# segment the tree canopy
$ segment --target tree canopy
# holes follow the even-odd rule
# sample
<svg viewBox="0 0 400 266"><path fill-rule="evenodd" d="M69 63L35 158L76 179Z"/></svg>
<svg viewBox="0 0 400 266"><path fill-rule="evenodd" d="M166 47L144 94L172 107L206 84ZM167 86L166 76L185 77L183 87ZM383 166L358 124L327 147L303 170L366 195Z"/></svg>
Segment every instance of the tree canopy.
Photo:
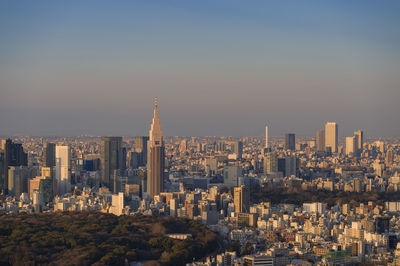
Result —
<svg viewBox="0 0 400 266"><path fill-rule="evenodd" d="M118 265L134 261L148 261L152 264L171 265L182 265L195 259L199 259L216 250L218 246L218 236L196 221L171 217L127 216L117 216L95 212L60 212L56 213L36 214L0 215L0 265L35 265L40 264L45 265L49 264L78 265ZM166 237L170 233L185 233L193 235L192 239L182 240L177 240Z"/></svg>

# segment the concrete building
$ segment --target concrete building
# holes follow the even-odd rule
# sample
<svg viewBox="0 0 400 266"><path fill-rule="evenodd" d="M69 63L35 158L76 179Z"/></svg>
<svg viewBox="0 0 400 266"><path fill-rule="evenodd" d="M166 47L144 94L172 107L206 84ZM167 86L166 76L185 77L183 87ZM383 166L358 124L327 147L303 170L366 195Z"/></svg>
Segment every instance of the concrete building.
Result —
<svg viewBox="0 0 400 266"><path fill-rule="evenodd" d="M244 260L244 264L242 265L249 266L261 265L266 266L274 266L275 264L275 262L274 257L267 255L248 255L250 256L245 256L243 260Z"/></svg>
<svg viewBox="0 0 400 266"><path fill-rule="evenodd" d="M249 212L250 202L250 191L248 187L246 186L242 186L238 187L235 187L234 190L234 198L235 212L240 213L247 213Z"/></svg>
<svg viewBox="0 0 400 266"><path fill-rule="evenodd" d="M324 152L325 150L325 131L323 130L318 130L316 136L316 150L319 152Z"/></svg>
<svg viewBox="0 0 400 266"><path fill-rule="evenodd" d="M101 180L102 184L110 189L113 193L117 193L118 187L114 187L115 179L114 181L115 172L125 168L124 163L125 161L123 157L122 144L122 137L112 137L108 136L106 137L102 137L101 152L101 165L102 175Z"/></svg>
<svg viewBox="0 0 400 266"><path fill-rule="evenodd" d="M43 151L42 166L45 167L54 167L56 164L55 153L55 149L56 145L54 143L47 142L44 146Z"/></svg>
<svg viewBox="0 0 400 266"><path fill-rule="evenodd" d="M296 176L297 176L297 171L298 167L297 160L296 156L292 155L291 156L287 156L285 159L285 176L289 177L293 175Z"/></svg>
<svg viewBox="0 0 400 266"><path fill-rule="evenodd" d="M230 143L230 149L233 154L235 154L237 159L241 159L242 158L243 148L243 143L240 141L235 141Z"/></svg>
<svg viewBox="0 0 400 266"><path fill-rule="evenodd" d="M148 151L147 145L149 138L148 136L136 136L134 139L134 148L135 152L139 154L138 162L138 166L146 166L147 164L147 149Z"/></svg>
<svg viewBox="0 0 400 266"><path fill-rule="evenodd" d="M112 205L110 208L110 213L119 216L123 214L124 204L124 193L122 192L117 193L119 194L113 194L112 197Z"/></svg>
<svg viewBox="0 0 400 266"><path fill-rule="evenodd" d="M312 213L316 213L320 214L324 213L326 209L326 204L324 203L318 202L315 202L311 203L303 203L303 209L305 212Z"/></svg>
<svg viewBox="0 0 400 266"><path fill-rule="evenodd" d="M351 137L346 137L346 141L345 142L346 146L345 147L345 154L348 156L357 156L358 152L357 153L358 138L357 136L353 136Z"/></svg>
<svg viewBox="0 0 400 266"><path fill-rule="evenodd" d="M264 173L267 174L274 173L278 172L278 161L277 154L273 152L268 152L270 153L265 154L264 159Z"/></svg>
<svg viewBox="0 0 400 266"><path fill-rule="evenodd" d="M363 131L361 130L359 130L354 132L354 136L358 137L357 138L357 156L360 156L363 151L363 144L364 140Z"/></svg>
<svg viewBox="0 0 400 266"><path fill-rule="evenodd" d="M338 126L336 122L327 122L325 126L325 149L333 153L337 153L338 149Z"/></svg>
<svg viewBox="0 0 400 266"><path fill-rule="evenodd" d="M56 173L57 189L57 193L58 195L62 195L70 192L71 180L70 182L71 160L71 155L70 148L68 145L64 146L60 145L56 145Z"/></svg>
<svg viewBox="0 0 400 266"><path fill-rule="evenodd" d="M243 168L239 166L228 165L230 166L225 166L223 170L224 180L224 185L230 188L233 187L238 186L239 184L239 177L242 177L243 173Z"/></svg>
<svg viewBox="0 0 400 266"><path fill-rule="evenodd" d="M295 138L295 134L293 133L289 133L285 135L285 150L295 151L296 147Z"/></svg>
<svg viewBox="0 0 400 266"><path fill-rule="evenodd" d="M2 187L6 195L7 193L8 195L8 182L9 180L8 175L9 171L8 171L10 166L27 166L28 164L27 155L24 151L22 144L18 143L13 143L12 139L5 139L1 141L1 148L3 153L2 166L3 173L2 174L3 182Z"/></svg>
<svg viewBox="0 0 400 266"><path fill-rule="evenodd" d="M16 167L14 166L10 166L8 170L8 190L9 194L13 196L18 197L24 192L27 192L28 182L30 172L28 168L24 166L20 166Z"/></svg>

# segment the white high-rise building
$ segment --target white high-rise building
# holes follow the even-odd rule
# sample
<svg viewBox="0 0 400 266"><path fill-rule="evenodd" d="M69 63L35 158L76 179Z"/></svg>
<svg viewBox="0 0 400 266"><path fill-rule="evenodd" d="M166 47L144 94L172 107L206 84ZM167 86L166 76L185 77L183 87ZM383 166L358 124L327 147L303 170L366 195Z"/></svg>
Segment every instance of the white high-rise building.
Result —
<svg viewBox="0 0 400 266"><path fill-rule="evenodd" d="M325 146L326 150L328 147L332 153L336 153L338 150L338 126L336 122L327 122L325 126Z"/></svg>
<svg viewBox="0 0 400 266"><path fill-rule="evenodd" d="M70 187L71 185L70 180L71 158L70 147L66 145L66 146L57 145L56 148L56 172L57 190L57 194L60 195L70 192Z"/></svg>
<svg viewBox="0 0 400 266"><path fill-rule="evenodd" d="M265 141L265 148L269 148L269 138L268 129L268 125L266 125Z"/></svg>
<svg viewBox="0 0 400 266"><path fill-rule="evenodd" d="M326 208L326 204L324 203L318 202L314 202L312 203L303 203L303 211L310 213L317 213L321 214L325 212Z"/></svg>
<svg viewBox="0 0 400 266"><path fill-rule="evenodd" d="M345 154L348 156L356 156L357 154L358 137L357 136L353 136L351 137L346 137L346 141Z"/></svg>
<svg viewBox="0 0 400 266"><path fill-rule="evenodd" d="M123 214L124 204L124 193L122 192L117 193L119 194L113 194L112 197L112 205L110 209L110 213L119 216Z"/></svg>

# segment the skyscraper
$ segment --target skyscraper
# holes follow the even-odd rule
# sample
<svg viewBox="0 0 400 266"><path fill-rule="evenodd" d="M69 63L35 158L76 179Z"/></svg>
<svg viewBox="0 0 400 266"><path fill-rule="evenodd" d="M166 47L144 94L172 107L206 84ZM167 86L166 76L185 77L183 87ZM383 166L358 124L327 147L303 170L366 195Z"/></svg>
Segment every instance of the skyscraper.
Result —
<svg viewBox="0 0 400 266"><path fill-rule="evenodd" d="M182 153L182 154L186 152L188 144L186 139L183 139L180 144L179 149L180 153Z"/></svg>
<svg viewBox="0 0 400 266"><path fill-rule="evenodd" d="M1 141L1 148L3 152L2 165L3 191L4 189L5 194L8 194L8 172L9 166L27 166L27 153L25 153L23 149L22 144L15 143L10 139L5 139Z"/></svg>
<svg viewBox="0 0 400 266"><path fill-rule="evenodd" d="M224 185L229 188L233 187L238 186L239 182L239 178L243 176L243 169L241 166L231 165L226 165L228 166L224 166L223 171L224 181Z"/></svg>
<svg viewBox="0 0 400 266"><path fill-rule="evenodd" d="M354 132L354 136L357 136L357 156L360 156L363 150L363 131L361 130L359 130Z"/></svg>
<svg viewBox="0 0 400 266"><path fill-rule="evenodd" d="M1 149L0 152L0 188L4 188L3 187L4 183L4 179L3 181L5 174L5 158L4 153ZM1 189L0 190L1 192Z"/></svg>
<svg viewBox="0 0 400 266"><path fill-rule="evenodd" d="M30 173L28 168L23 166L10 166L8 172L8 190L9 194L13 196L18 197L24 192L27 192L27 188L28 180Z"/></svg>
<svg viewBox="0 0 400 266"><path fill-rule="evenodd" d="M386 153L385 157L385 161L386 165L391 166L393 163L393 152L392 150L388 150Z"/></svg>
<svg viewBox="0 0 400 266"><path fill-rule="evenodd" d="M323 130L318 130L316 136L316 149L318 152L322 152L325 151L325 131Z"/></svg>
<svg viewBox="0 0 400 266"><path fill-rule="evenodd" d="M269 148L269 138L268 129L268 125L266 125L265 140L265 148Z"/></svg>
<svg viewBox="0 0 400 266"><path fill-rule="evenodd" d="M134 146L135 152L139 153L139 159L138 161L139 165L137 166L146 166L147 162L147 149L148 151L147 144L149 137L147 136L136 136L134 139Z"/></svg>
<svg viewBox="0 0 400 266"><path fill-rule="evenodd" d="M43 150L43 157L42 162L44 167L54 167L55 165L55 145L56 144L47 142L48 143L45 143Z"/></svg>
<svg viewBox="0 0 400 266"><path fill-rule="evenodd" d="M232 142L230 146L231 146L230 148L232 153L237 155L237 158L240 159L242 158L243 147L243 143L240 141L235 141L233 142Z"/></svg>
<svg viewBox="0 0 400 266"><path fill-rule="evenodd" d="M71 156L70 147L67 145L63 146L61 145L57 145L55 150L56 156L55 154L56 160L56 170L57 190L57 194L60 195L70 192L70 187L71 183L70 179L71 161Z"/></svg>
<svg viewBox="0 0 400 266"><path fill-rule="evenodd" d="M271 152L264 154L264 173L267 174L278 172L278 161L277 154L272 152Z"/></svg>
<svg viewBox="0 0 400 266"><path fill-rule="evenodd" d="M250 200L250 192L248 187L246 186L242 186L238 187L235 187L234 190L234 200L235 212L242 213L247 213L249 212Z"/></svg>
<svg viewBox="0 0 400 266"><path fill-rule="evenodd" d="M298 165L296 156L290 155L292 156L287 156L285 159L285 176L289 177L293 175L296 176L297 176L298 169Z"/></svg>
<svg viewBox="0 0 400 266"><path fill-rule="evenodd" d="M295 151L296 147L295 142L295 134L291 133L285 135L285 150Z"/></svg>
<svg viewBox="0 0 400 266"><path fill-rule="evenodd" d="M346 137L345 142L346 146L345 147L345 154L348 156L354 156L356 155L357 147L357 137L355 136L351 136L353 137Z"/></svg>
<svg viewBox="0 0 400 266"><path fill-rule="evenodd" d="M27 153L25 153L22 144L18 143L13 143L12 139L8 139L6 140L2 140L2 148L4 153L5 151L5 155L7 159L8 166L27 166Z"/></svg>
<svg viewBox="0 0 400 266"><path fill-rule="evenodd" d="M149 134L148 150L147 169L147 194L152 200L155 195L159 195L163 190L163 183L164 161L164 152L163 133L161 127L158 111L158 106L157 99L156 97L155 104L154 115L151 126Z"/></svg>
<svg viewBox="0 0 400 266"><path fill-rule="evenodd" d="M338 126L336 122L327 122L325 126L325 146L326 150L330 150L330 152L335 153L338 151Z"/></svg>
<svg viewBox="0 0 400 266"><path fill-rule="evenodd" d="M102 183L105 186L109 188L114 194L120 192L115 190L118 188L114 188L114 174L115 170L124 169L124 162L122 146L122 137L117 137L105 136L107 137L102 137L101 154Z"/></svg>

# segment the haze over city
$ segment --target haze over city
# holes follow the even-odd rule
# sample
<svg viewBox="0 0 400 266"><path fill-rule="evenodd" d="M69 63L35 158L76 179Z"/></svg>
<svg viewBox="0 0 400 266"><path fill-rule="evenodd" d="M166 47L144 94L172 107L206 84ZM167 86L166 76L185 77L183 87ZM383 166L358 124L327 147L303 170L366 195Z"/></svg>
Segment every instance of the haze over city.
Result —
<svg viewBox="0 0 400 266"><path fill-rule="evenodd" d="M270 136L278 136L291 131L300 136L312 136L328 121L337 121L341 136L351 135L354 130L360 128L369 136L399 136L400 62L399 1L134 1L130 2L114 1L3 1L0 6L0 135L65 135L72 136L81 134L134 136L147 134L150 124L154 97L159 96L164 135L197 136L229 135L236 136L262 136L266 124L270 125Z"/></svg>
<svg viewBox="0 0 400 266"><path fill-rule="evenodd" d="M275 0L129 1L81 0L61 1L37 0L6 1L0 1L0 265L250 266L323 265L400 265L400 11L400 1L344 0L331 1L309 0Z"/></svg>

